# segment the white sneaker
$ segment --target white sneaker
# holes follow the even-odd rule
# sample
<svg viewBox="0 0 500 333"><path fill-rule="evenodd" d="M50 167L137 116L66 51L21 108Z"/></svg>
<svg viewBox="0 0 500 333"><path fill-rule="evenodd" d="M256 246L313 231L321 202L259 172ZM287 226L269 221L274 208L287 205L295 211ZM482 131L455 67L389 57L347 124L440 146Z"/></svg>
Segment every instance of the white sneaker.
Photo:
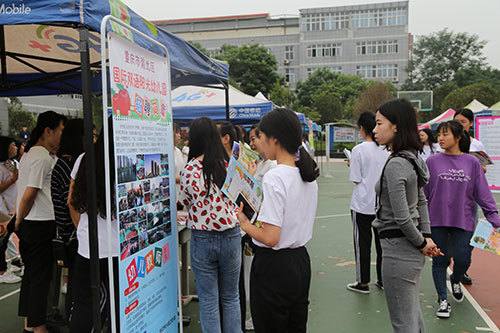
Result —
<svg viewBox="0 0 500 333"><path fill-rule="evenodd" d="M448 318L450 317L451 309L451 305L445 300L441 300L443 301L439 301L439 305L438 309L436 313L437 317L442 318Z"/></svg>
<svg viewBox="0 0 500 333"><path fill-rule="evenodd" d="M18 266L14 265L11 264L9 270L14 273L19 272L23 269L22 268Z"/></svg>
<svg viewBox="0 0 500 333"><path fill-rule="evenodd" d="M249 318L245 323L245 329L248 330L254 330L254 327L252 318Z"/></svg>
<svg viewBox="0 0 500 333"><path fill-rule="evenodd" d="M17 276L13 273L10 271L8 270L3 273L5 274L0 275L0 283L5 283L10 284L17 283L22 281L22 278L21 278Z"/></svg>
<svg viewBox="0 0 500 333"><path fill-rule="evenodd" d="M64 283L61 287L60 293L61 292L63 294L67 294L67 283Z"/></svg>

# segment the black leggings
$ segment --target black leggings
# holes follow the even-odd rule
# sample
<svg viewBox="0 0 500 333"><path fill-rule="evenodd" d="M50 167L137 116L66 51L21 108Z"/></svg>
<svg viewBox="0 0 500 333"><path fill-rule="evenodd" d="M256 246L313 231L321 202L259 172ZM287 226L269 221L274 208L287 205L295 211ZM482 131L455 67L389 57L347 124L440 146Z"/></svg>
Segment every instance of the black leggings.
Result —
<svg viewBox="0 0 500 333"><path fill-rule="evenodd" d="M73 310L71 315L70 332L76 333L78 332L87 333L101 330L95 330L93 326L92 315L92 301L90 283L90 260L78 254L75 261L75 267L73 279ZM118 258L113 258L114 282L114 286L115 290L114 295L110 295L109 289L108 258L99 259L100 273L100 301L99 299L101 318L101 326L105 323L109 313L109 298L115 296L115 310L117 322L117 331L119 331L119 323L118 283Z"/></svg>

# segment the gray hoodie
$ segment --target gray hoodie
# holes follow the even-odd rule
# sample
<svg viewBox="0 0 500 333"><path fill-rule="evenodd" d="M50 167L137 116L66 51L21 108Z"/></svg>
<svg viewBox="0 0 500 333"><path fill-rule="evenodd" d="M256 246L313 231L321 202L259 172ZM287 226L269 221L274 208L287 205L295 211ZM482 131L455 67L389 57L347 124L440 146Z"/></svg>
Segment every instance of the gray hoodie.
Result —
<svg viewBox="0 0 500 333"><path fill-rule="evenodd" d="M373 222L373 227L377 228L379 232L390 230L399 229L414 246L419 247L424 243L424 237L430 237L431 232L427 206L427 200L421 187L428 183L429 173L426 164L420 156L416 156L416 153L404 149L397 154L403 154L407 157L390 157L385 167L383 174L375 186L376 195L378 200L377 217ZM413 164L407 159L411 159L415 162L416 171Z"/></svg>

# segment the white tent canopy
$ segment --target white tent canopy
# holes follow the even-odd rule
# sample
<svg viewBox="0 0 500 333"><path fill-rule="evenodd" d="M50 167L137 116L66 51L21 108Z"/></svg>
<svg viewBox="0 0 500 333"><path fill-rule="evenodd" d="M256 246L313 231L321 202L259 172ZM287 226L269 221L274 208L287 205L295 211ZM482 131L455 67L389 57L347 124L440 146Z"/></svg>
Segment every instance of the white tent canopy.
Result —
<svg viewBox="0 0 500 333"><path fill-rule="evenodd" d="M480 102L476 99L475 99L472 101L466 106L464 107L469 109L474 113L475 113L488 109L488 106L485 105Z"/></svg>
<svg viewBox="0 0 500 333"><path fill-rule="evenodd" d="M263 92L258 92L255 96L255 98L265 101L270 101L261 93Z"/></svg>

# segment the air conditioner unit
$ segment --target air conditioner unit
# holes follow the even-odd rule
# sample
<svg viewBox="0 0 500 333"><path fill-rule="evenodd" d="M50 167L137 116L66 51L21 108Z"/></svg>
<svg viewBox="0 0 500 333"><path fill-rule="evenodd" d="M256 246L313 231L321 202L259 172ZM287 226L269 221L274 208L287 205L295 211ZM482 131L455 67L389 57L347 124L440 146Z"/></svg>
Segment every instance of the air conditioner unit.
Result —
<svg viewBox="0 0 500 333"><path fill-rule="evenodd" d="M391 81L393 83L398 83L399 81L400 80L396 77L393 77Z"/></svg>
<svg viewBox="0 0 500 333"><path fill-rule="evenodd" d="M283 65L289 65L290 64L290 60L286 59L285 59L283 63L285 64Z"/></svg>
<svg viewBox="0 0 500 333"><path fill-rule="evenodd" d="M285 81L284 84L285 87L289 87L290 85L290 83Z"/></svg>

